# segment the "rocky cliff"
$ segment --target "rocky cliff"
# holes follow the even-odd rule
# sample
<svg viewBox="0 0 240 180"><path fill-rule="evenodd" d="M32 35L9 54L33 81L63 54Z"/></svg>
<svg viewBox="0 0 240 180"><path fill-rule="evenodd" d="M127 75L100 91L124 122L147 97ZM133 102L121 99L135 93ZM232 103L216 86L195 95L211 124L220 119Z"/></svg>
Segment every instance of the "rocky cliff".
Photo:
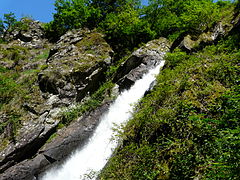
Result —
<svg viewBox="0 0 240 180"><path fill-rule="evenodd" d="M110 46L104 39L104 35L98 32L85 29L72 30L63 35L56 44L51 43L45 38L45 34L42 23L30 20L23 20L27 28L20 29L16 29L6 34L6 39L9 43L0 44L0 76L1 84L0 141L1 145L0 152L0 180L19 179L37 179L48 168L59 163L67 157L74 149L83 145L88 139L99 122L99 118L108 108L117 93L129 88L138 79L151 68L158 64L168 50L173 50L177 47L188 53L192 53L210 44L214 44L222 38L228 37L231 33L235 33L239 28L240 17L238 13L232 20L232 22L227 24L220 22L211 29L193 38L190 34L183 33L171 46L166 38L160 38L149 42L135 51L118 66L116 67L113 57L114 53ZM111 74L111 77L107 76L108 72L113 67L117 70Z"/></svg>
<svg viewBox="0 0 240 180"><path fill-rule="evenodd" d="M112 100L111 95L111 87L106 88L101 92L101 85L112 80L111 84L116 83L115 90L120 91L128 88L150 68L159 63L170 46L167 40L163 38L151 41L141 48L132 53L120 66L112 77L106 77L106 73L113 64L112 56L114 52L104 39L104 36L100 33L85 29L69 31L61 37L59 41L54 44L50 43L45 38L43 29L41 23L29 20L25 23L30 27L26 30L15 30L6 35L7 39L10 43L1 45L2 50L0 54L3 77L11 75L11 82L17 88L9 94L4 94L3 109L1 112L1 137L0 166L1 180L6 179L31 179L38 178L45 169L62 161L76 148L84 144L90 136L98 123L100 117L107 109ZM95 102L93 97L99 98L99 94L94 95L95 91L99 92L99 88L103 97L98 104L84 110L71 123L65 114L77 107L84 109L87 103ZM11 105L13 109L8 109ZM9 85L10 81L5 84ZM15 116L14 120L10 119Z"/></svg>

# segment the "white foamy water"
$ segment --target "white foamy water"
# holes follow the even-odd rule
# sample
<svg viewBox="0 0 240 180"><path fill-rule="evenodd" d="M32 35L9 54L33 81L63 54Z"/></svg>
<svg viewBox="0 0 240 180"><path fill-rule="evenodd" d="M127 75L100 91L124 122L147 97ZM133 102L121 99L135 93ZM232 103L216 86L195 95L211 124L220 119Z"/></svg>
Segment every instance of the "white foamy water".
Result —
<svg viewBox="0 0 240 180"><path fill-rule="evenodd" d="M101 118L100 124L99 124L89 142L82 148L78 150L69 157L58 169L52 169L43 176L42 180L78 180L85 179L84 175L92 171L95 172L99 171L105 166L113 151L117 145L116 141L111 140L114 133L113 127L116 125L120 125L125 122L131 117L132 113L134 107L133 104L137 103L139 99L143 96L145 92L149 87L151 83L155 80L155 76L159 73L160 68L164 65L164 60L159 65L144 75L142 79L136 81L136 83L129 89L120 94L113 104L110 106L109 111L104 114Z"/></svg>

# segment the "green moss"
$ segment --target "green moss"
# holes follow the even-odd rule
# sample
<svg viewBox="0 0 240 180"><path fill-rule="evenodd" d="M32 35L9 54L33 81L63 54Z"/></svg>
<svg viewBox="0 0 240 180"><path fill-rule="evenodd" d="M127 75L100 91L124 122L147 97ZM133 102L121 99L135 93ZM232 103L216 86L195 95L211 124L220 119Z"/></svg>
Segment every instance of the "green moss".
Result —
<svg viewBox="0 0 240 180"><path fill-rule="evenodd" d="M72 71L77 72L82 72L86 71L90 68L94 66L92 65L94 65L96 60L94 61L93 61L89 59L87 61L87 58L79 60L80 63L77 64L77 66L74 66L74 70Z"/></svg>
<svg viewBox="0 0 240 180"><path fill-rule="evenodd" d="M40 69L41 71L47 69L48 67L48 65L46 64L42 65L41 64Z"/></svg>
<svg viewBox="0 0 240 180"><path fill-rule="evenodd" d="M45 49L45 50L35 57L33 61L38 61L43 59L47 59L49 54L49 49Z"/></svg>
<svg viewBox="0 0 240 180"><path fill-rule="evenodd" d="M53 133L46 142L47 143L49 143L50 142L58 136L57 133Z"/></svg>
<svg viewBox="0 0 240 180"><path fill-rule="evenodd" d="M16 92L18 92L19 88L19 84L17 84L14 77L18 75L14 74L11 74L11 76L8 76L9 73L6 73L6 75L2 73L1 75L0 73L0 94L1 104L4 103L8 103L13 97Z"/></svg>
<svg viewBox="0 0 240 180"><path fill-rule="evenodd" d="M84 54L101 55L99 56L104 55L112 49L110 47L103 38L102 34L95 32L93 32L88 34L80 41L75 45L79 48L80 52L81 50Z"/></svg>

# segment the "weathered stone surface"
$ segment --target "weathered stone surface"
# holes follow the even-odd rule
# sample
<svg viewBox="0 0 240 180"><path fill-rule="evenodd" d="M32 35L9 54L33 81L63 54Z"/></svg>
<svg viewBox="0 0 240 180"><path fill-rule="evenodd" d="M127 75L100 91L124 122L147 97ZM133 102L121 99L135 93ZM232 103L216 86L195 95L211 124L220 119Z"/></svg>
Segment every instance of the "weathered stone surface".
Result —
<svg viewBox="0 0 240 180"><path fill-rule="evenodd" d="M40 89L45 93L48 92L57 95L61 98L66 98L75 99L79 102L88 92L93 93L99 86L99 84L105 80L104 72L106 71L107 67L111 62L111 55L113 51L103 38L103 36L99 33L86 30L77 31L71 31L62 36L53 49L51 49L49 57L47 61L48 63L48 68L41 72L38 77Z"/></svg>
<svg viewBox="0 0 240 180"><path fill-rule="evenodd" d="M113 52L100 33L86 31L75 31L69 32L61 38L54 48L50 52L48 60L40 59L43 69L38 75L36 85L39 85L39 89L35 89L34 99L30 101L24 101L20 106L25 112L24 119L13 140L8 142L1 148L0 155L0 168L1 178L6 179L15 179L18 177L21 179L33 179L49 164L60 161L70 153L74 149L85 142L92 133L99 120L97 117L107 109L108 103L101 108L91 113L66 129L60 130L60 134L54 142L51 142L39 151L40 148L44 145L51 135L57 131L57 126L60 120L59 115L61 108L69 106L82 99L89 92L94 92L105 79L104 73L111 62L111 56ZM29 60L25 62L19 61L21 65L22 69L29 70L38 65L32 62L31 54ZM11 42L2 48L12 47L16 45L19 47L24 46L23 41L19 39ZM37 47L23 47L29 52L38 52ZM8 134L4 132L0 137L2 140ZM6 118L5 114L0 114L3 119ZM24 34L26 38L29 35ZM33 42L31 41L25 43Z"/></svg>
<svg viewBox="0 0 240 180"><path fill-rule="evenodd" d="M11 167L1 174L1 180L13 180L20 179L31 180L38 177L48 168L53 165L55 165L64 160L67 156L71 154L71 152L77 148L79 148L85 144L98 124L102 114L107 111L110 104L110 102L107 102L92 112L86 114L82 117L78 119L78 121L73 122L68 128L64 128L57 132L56 137L53 141L46 144L38 151L34 158L25 160ZM31 156L27 157L30 158Z"/></svg>
<svg viewBox="0 0 240 180"><path fill-rule="evenodd" d="M44 47L44 43L45 44L47 40L45 38L45 33L43 28L43 24L41 22L32 20L27 18L25 18L21 20L22 26L18 27L11 31L7 31L4 38L8 41L19 40L20 45L24 47L39 49Z"/></svg>
<svg viewBox="0 0 240 180"><path fill-rule="evenodd" d="M151 41L141 48L135 51L118 69L113 81L117 83L119 86L120 91L124 89L128 89L131 85L133 85L136 80L140 79L143 75L145 73L150 69L157 65L162 59L163 61L163 57L167 51L169 51L170 44L169 43L165 38L161 38L156 40Z"/></svg>
<svg viewBox="0 0 240 180"><path fill-rule="evenodd" d="M189 53L193 51L195 51L201 48L214 43L224 36L226 34L226 30L224 28L222 23L220 22L218 23L217 23L211 31L205 32L199 35L197 39L198 40L193 40L192 36L188 34L189 35L184 36L181 42L176 46L177 43L175 42L173 43L175 47L171 47L171 51L172 50L177 46L184 51ZM179 40L180 39L176 40L179 41Z"/></svg>
<svg viewBox="0 0 240 180"><path fill-rule="evenodd" d="M38 179L38 173L42 171L42 168L48 166L46 165L50 165L50 163L44 155L40 154L34 158L29 160L25 160L18 164L14 166L13 166L7 170L2 174L1 175L0 180L31 180Z"/></svg>
<svg viewBox="0 0 240 180"><path fill-rule="evenodd" d="M66 158L70 153L78 147L79 147L83 146L92 134L92 133L98 124L100 119L101 115L107 111L110 104L110 102L107 102L101 106L93 111L84 115L84 116L80 118L75 122L71 123L67 128L64 128L59 131L58 130L57 137L52 142L47 144L42 148L40 149L40 153L41 153L59 162Z"/></svg>
<svg viewBox="0 0 240 180"><path fill-rule="evenodd" d="M193 41L195 40L192 40L190 35L186 35L188 36L185 36L183 40L179 45L178 47L184 51L188 52L192 52L191 51L197 44L197 42Z"/></svg>
<svg viewBox="0 0 240 180"><path fill-rule="evenodd" d="M36 123L32 122L31 126L29 121L27 126L26 124L21 130L22 131L22 135L17 136L16 143L13 142L9 144L7 148L0 152L0 160L1 158L0 165L0 173L1 173L8 168L24 160L24 159L31 158L38 150L41 146L45 144L46 140L50 137L50 135L56 131L56 129L57 123L53 124L54 125L48 124L34 124Z"/></svg>
<svg viewBox="0 0 240 180"><path fill-rule="evenodd" d="M0 142L1 146L0 151L0 173L9 167L14 165L29 157L33 156L55 130L57 123L58 122L50 124L45 121L47 117L52 117L52 111L51 113L52 106L45 103L45 99L41 97L40 89L39 91L37 84L29 83L33 87L26 87L31 89L29 93L23 94L28 97L28 102L25 98L21 97L21 93L18 88L19 95L19 100L13 99L11 103L11 109L13 109L23 117L17 121L20 123L20 127L16 131L16 127L13 123L9 122L9 118L11 118L11 111L9 116L8 111L1 111L0 114L1 120L1 125L7 123L6 128L4 128L0 135ZM28 84L28 80L37 83L37 78L35 71L37 72L41 65L45 63L46 59L42 58L37 58L38 62L32 62L37 60L33 59L40 54L41 50L37 49L33 49L20 46L20 41L15 40L7 44L2 44L0 48L0 54L4 54L3 58L11 62L11 58L8 57L14 56L18 56L18 61L15 59L12 60L16 62L17 67L11 66L12 67L3 66L9 69L13 68L17 68L19 74L19 78L17 79L16 83L20 84L21 89L25 91L25 89L21 87L22 84ZM44 111L48 111L45 117L43 118ZM1 63L5 61L1 59ZM34 78L33 73L35 76Z"/></svg>

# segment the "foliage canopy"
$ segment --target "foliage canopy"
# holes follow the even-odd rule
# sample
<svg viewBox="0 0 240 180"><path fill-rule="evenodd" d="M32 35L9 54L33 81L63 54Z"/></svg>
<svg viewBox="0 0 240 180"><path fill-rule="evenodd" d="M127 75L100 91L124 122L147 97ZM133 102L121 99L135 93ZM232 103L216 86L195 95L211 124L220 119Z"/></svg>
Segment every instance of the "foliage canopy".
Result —
<svg viewBox="0 0 240 180"><path fill-rule="evenodd" d="M124 47L130 50L142 42L146 42L156 37L163 36L176 38L181 32L190 32L193 34L200 33L211 27L220 18L220 9L224 7L228 3L215 3L211 0L150 0L148 6L142 6L139 0L70 0L55 0L56 13L54 15L54 20L46 25L48 37L55 41L63 34L67 31L76 28L87 28L92 29L97 28L106 34L107 39L116 51L120 51Z"/></svg>

